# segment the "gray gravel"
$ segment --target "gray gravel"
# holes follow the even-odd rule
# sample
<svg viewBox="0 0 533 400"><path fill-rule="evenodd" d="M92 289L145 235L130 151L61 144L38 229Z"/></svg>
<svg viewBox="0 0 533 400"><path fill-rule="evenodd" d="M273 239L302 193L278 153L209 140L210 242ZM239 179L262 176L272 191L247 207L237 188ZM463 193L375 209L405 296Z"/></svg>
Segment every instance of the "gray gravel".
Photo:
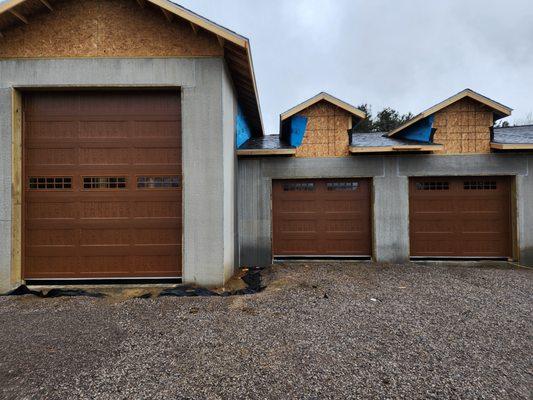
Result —
<svg viewBox="0 0 533 400"><path fill-rule="evenodd" d="M367 264L323 263L312 265L283 265L274 267L263 274L269 289L256 295L225 298L173 298L116 300L79 298L40 299L30 296L0 299L0 398L96 399L285 399L289 398L326 399L364 398L509 399L531 399L533 383L532 305L533 271L522 269L474 268L443 266L372 266Z"/></svg>

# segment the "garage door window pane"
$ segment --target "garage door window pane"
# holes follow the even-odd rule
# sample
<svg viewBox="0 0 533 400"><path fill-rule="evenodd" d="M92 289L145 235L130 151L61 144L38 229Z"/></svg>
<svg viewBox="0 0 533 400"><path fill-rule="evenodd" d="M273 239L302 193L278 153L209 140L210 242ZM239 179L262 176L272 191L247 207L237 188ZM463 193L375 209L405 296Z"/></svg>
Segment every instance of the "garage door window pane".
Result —
<svg viewBox="0 0 533 400"><path fill-rule="evenodd" d="M55 190L72 189L72 177L29 177L29 186L30 190Z"/></svg>
<svg viewBox="0 0 533 400"><path fill-rule="evenodd" d="M431 181L429 182L418 182L416 185L416 189L419 190L423 190L427 191L432 190L449 190L449 182L443 181Z"/></svg>
<svg viewBox="0 0 533 400"><path fill-rule="evenodd" d="M127 185L127 177L83 177L83 189L126 189Z"/></svg>
<svg viewBox="0 0 533 400"><path fill-rule="evenodd" d="M467 190L496 190L497 188L497 183L494 181L468 181L464 182L464 189Z"/></svg>
<svg viewBox="0 0 533 400"><path fill-rule="evenodd" d="M359 188L359 183L355 181L353 182L328 182L326 186L328 191L355 191Z"/></svg>
<svg viewBox="0 0 533 400"><path fill-rule="evenodd" d="M315 187L314 183L285 183L283 186L283 190L286 191L314 191Z"/></svg>
<svg viewBox="0 0 533 400"><path fill-rule="evenodd" d="M142 176L137 178L137 188L142 189L162 189L179 188L180 186L179 176Z"/></svg>

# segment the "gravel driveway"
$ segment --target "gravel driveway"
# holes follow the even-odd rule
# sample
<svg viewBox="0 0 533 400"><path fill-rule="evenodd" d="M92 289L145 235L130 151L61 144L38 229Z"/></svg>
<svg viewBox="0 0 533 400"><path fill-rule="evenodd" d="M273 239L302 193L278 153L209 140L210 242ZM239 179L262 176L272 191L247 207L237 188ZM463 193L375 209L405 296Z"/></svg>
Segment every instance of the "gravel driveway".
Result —
<svg viewBox="0 0 533 400"><path fill-rule="evenodd" d="M42 299L32 296L0 299L0 398L5 399L94 399L343 399L348 398L531 399L533 384L533 271L524 269L474 268L451 266L382 266L348 263L322 263L306 265L278 265L264 272L265 291L251 296L137 299L128 300L81 298Z"/></svg>

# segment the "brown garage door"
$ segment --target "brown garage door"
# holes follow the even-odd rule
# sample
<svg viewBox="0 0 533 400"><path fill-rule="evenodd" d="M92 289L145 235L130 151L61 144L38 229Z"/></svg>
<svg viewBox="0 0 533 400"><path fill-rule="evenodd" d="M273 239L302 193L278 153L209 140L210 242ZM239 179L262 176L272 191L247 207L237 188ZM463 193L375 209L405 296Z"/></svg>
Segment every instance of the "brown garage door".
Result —
<svg viewBox="0 0 533 400"><path fill-rule="evenodd" d="M24 278L31 279L138 277L177 277L181 276L182 231L181 114L179 93L174 91L71 92L29 93L24 97L24 266Z"/></svg>
<svg viewBox="0 0 533 400"><path fill-rule="evenodd" d="M511 230L510 179L506 177L439 177L435 178L418 178L410 180L410 229L411 255L415 257L485 257L506 258L512 256L511 245L512 239Z"/></svg>
<svg viewBox="0 0 533 400"><path fill-rule="evenodd" d="M290 256L360 256L369 257L371 253L370 210L370 181L363 179L329 179L325 180L305 180L273 181L273 253L275 257Z"/></svg>

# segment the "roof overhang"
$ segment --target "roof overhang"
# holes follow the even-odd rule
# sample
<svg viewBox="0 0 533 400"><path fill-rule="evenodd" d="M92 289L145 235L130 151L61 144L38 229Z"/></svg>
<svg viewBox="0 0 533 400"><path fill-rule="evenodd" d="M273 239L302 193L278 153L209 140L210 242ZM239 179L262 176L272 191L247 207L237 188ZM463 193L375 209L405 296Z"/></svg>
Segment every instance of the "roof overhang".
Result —
<svg viewBox="0 0 533 400"><path fill-rule="evenodd" d="M422 144L424 145L410 145L388 146L372 146L368 147L356 146L350 146L349 150L351 154L374 153L389 153L412 152L430 152L442 150L444 149L444 146L439 144L428 145Z"/></svg>
<svg viewBox="0 0 533 400"><path fill-rule="evenodd" d="M491 148L497 150L533 150L533 143L525 143L521 144L517 143L496 143L492 142L491 144Z"/></svg>
<svg viewBox="0 0 533 400"><path fill-rule="evenodd" d="M195 33L200 29L207 31L216 36L220 44L224 48L225 58L236 89L238 101L250 124L255 135L262 136L264 131L257 86L253 64L250 43L248 39L189 10L168 0L136 0L140 7L151 5L159 8L170 22L174 16L182 19L188 22ZM23 4L32 1L40 10L52 11L56 3L55 0L8 0L0 3L0 15L9 14L12 18L14 24L26 24L30 15L24 14L21 8ZM0 26L0 41L2 38L2 26Z"/></svg>
<svg viewBox="0 0 533 400"><path fill-rule="evenodd" d="M355 107L325 92L321 92L321 93L281 114L281 120L282 122L297 114L302 111L311 106L321 101L326 101L346 111L356 117L363 119L367 117L366 113Z"/></svg>
<svg viewBox="0 0 533 400"><path fill-rule="evenodd" d="M387 134L387 136L392 137L401 131L421 120L432 115L456 102L465 98L470 98L481 103L490 108L494 111L495 119L499 119L507 117L511 115L512 109L482 95L470 89L466 89L424 111L413 118Z"/></svg>

